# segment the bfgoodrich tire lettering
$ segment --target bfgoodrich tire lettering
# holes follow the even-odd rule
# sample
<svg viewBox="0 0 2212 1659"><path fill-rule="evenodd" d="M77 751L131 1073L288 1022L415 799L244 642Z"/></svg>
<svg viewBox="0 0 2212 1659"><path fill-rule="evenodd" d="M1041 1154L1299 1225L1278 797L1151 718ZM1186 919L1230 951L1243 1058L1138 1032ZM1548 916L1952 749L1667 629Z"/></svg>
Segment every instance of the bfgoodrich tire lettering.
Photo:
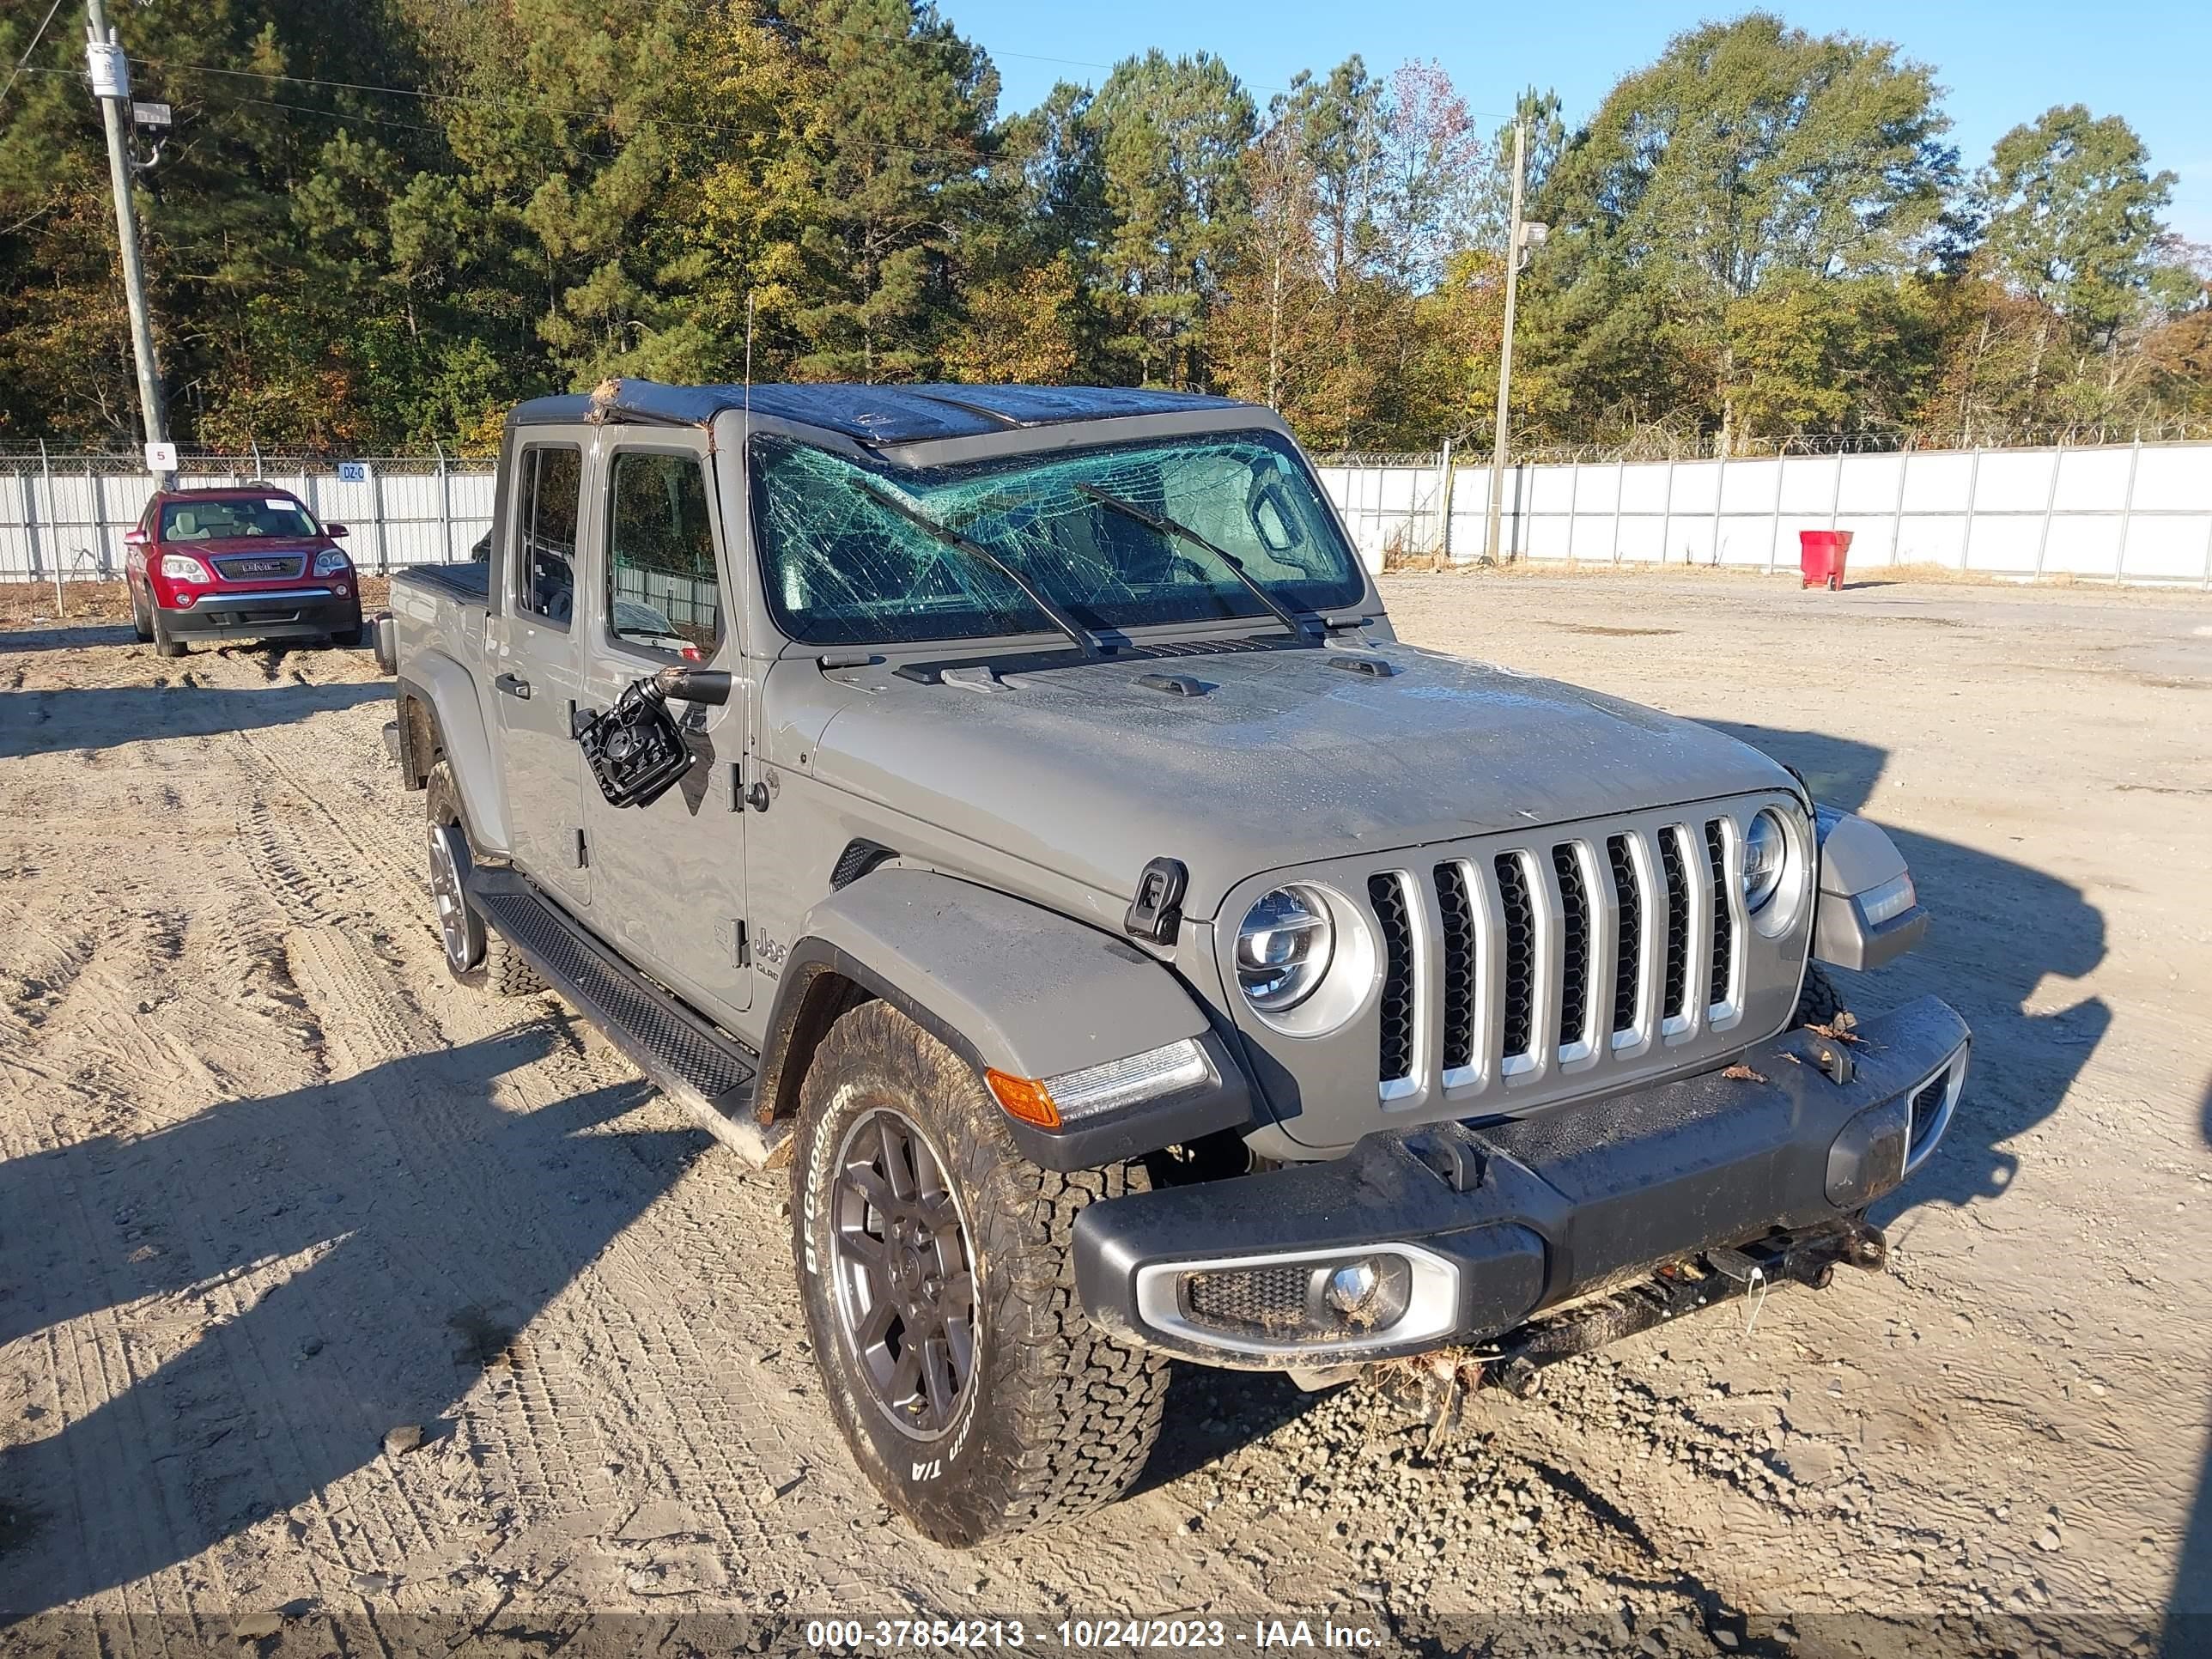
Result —
<svg viewBox="0 0 2212 1659"><path fill-rule="evenodd" d="M1120 1497L1139 1473L1159 1431L1168 1370L1164 1358L1111 1342L1089 1322L1075 1296L1069 1242L1075 1218L1087 1203L1145 1188L1143 1172L1133 1167L1059 1174L1024 1160L970 1066L887 1004L872 1001L843 1015L817 1051L803 1084L793 1166L794 1246L803 1305L833 1413L856 1461L890 1506L934 1541L959 1547L1084 1514ZM834 1237L840 1158L870 1117L897 1119L929 1149L958 1203L975 1286L974 1364L942 1428L919 1434L894 1420L840 1316Z"/></svg>

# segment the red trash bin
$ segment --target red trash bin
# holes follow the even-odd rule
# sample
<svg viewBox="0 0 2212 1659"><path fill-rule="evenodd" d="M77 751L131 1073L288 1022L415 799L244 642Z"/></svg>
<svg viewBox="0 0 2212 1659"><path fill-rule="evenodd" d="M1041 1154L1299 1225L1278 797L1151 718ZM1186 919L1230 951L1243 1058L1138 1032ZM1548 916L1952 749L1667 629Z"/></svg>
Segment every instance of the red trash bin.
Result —
<svg viewBox="0 0 2212 1659"><path fill-rule="evenodd" d="M1806 530L1800 532L1802 587L1825 586L1832 591L1840 591L1844 580L1848 550L1852 539L1852 532Z"/></svg>

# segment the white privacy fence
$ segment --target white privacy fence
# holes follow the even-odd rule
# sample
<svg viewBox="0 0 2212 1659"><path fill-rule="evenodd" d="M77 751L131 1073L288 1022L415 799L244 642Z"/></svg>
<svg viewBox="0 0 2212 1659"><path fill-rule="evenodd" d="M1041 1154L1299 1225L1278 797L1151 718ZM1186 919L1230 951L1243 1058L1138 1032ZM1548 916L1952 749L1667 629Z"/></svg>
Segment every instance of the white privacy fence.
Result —
<svg viewBox="0 0 2212 1659"><path fill-rule="evenodd" d="M2097 447L1785 456L1728 460L1551 464L1509 468L1502 494L1501 546L1530 561L1710 564L1765 570L1796 568L1800 530L1852 532L1851 569L1925 563L2001 576L2054 575L2212 586L2212 442ZM1322 476L1371 569L1392 552L1478 558L1486 549L1488 467L1454 466L1449 489L1440 465L1412 460L1322 468Z"/></svg>
<svg viewBox="0 0 2212 1659"><path fill-rule="evenodd" d="M343 482L331 464L266 459L258 471L245 460L185 457L178 477L179 487L224 487L263 482L298 496L323 521L344 523L350 532L348 550L362 570L378 572L409 564L464 558L491 523L493 471L489 462L449 462L439 458L402 458L367 461L364 481ZM0 580L117 578L123 573L124 532L136 524L154 489L154 477L129 458L42 458L18 454L0 460Z"/></svg>
<svg viewBox="0 0 2212 1659"><path fill-rule="evenodd" d="M2116 581L2212 584L2212 442L2070 448L1811 455L1719 460L1540 464L1509 469L1503 496L1500 538L1508 552L1535 561L1711 564L1763 570L1796 568L1799 530L1850 530L1854 571L1911 562L2014 577L2065 574ZM365 482L342 482L328 463L186 459L179 483L189 486L267 482L298 495L319 517L350 526L349 551L366 571L464 557L491 521L492 464L417 457L368 461ZM136 522L153 488L153 478L128 459L42 459L18 455L0 459L0 580L119 576L125 530ZM1477 558L1485 548L1488 468L1455 465L1448 490L1441 466L1418 459L1322 466L1321 474L1371 568L1392 551Z"/></svg>

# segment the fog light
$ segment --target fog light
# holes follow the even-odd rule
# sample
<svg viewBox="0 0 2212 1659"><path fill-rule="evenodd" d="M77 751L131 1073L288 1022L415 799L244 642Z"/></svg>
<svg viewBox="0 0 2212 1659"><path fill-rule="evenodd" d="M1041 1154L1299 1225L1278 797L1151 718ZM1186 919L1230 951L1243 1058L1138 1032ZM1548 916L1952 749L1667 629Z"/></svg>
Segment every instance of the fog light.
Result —
<svg viewBox="0 0 2212 1659"><path fill-rule="evenodd" d="M1362 1312L1372 1303L1381 1285L1381 1276L1371 1261L1362 1261L1340 1267L1329 1275L1324 1295L1330 1306L1340 1313L1350 1316Z"/></svg>
<svg viewBox="0 0 2212 1659"><path fill-rule="evenodd" d="M1395 1253L1381 1254L1343 1262L1326 1270L1321 1278L1320 1301L1342 1327L1358 1330L1377 1331L1395 1325L1407 1314L1412 1289L1412 1275L1408 1260Z"/></svg>

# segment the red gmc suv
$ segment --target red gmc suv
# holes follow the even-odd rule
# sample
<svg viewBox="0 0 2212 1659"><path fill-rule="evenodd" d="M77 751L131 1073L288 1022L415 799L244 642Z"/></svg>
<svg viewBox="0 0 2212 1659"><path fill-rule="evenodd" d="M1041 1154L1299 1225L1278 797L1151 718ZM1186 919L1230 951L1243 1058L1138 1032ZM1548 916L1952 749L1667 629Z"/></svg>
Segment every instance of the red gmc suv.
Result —
<svg viewBox="0 0 2212 1659"><path fill-rule="evenodd" d="M271 485L157 492L137 526L126 532L126 570L137 633L166 657L184 655L189 639L293 639L325 635L340 647L358 647L364 635L358 585L351 561L335 544L349 533L340 523L319 526L298 498Z"/></svg>

